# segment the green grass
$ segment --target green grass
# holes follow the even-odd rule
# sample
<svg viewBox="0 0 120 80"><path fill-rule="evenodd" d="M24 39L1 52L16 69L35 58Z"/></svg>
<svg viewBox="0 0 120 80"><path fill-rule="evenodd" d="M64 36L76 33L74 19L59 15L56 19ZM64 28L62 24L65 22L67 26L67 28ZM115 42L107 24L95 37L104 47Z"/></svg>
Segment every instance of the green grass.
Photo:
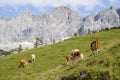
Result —
<svg viewBox="0 0 120 80"><path fill-rule="evenodd" d="M41 78L44 80L55 80L56 77L63 78L61 79L65 78L68 80L78 80L80 72L84 70L85 71L90 74L88 74L92 79L93 80L100 80L102 75L107 74L109 74L110 78L110 80L120 80L120 37L120 29L116 29L114 30L105 31L101 32L87 35L80 36L76 38L74 38L68 39L62 42L57 43L50 45L41 47L26 51L16 54L12 54L4 57L0 57L0 80L41 80ZM73 64L72 61L69 65L65 65L66 62L65 57L68 54L70 54L71 50L76 48L80 49L81 53L83 53L85 57L85 59L83 60L76 60ZM29 58L32 53L34 53L36 56L36 62L34 63L29 63L27 67L25 68L18 68L19 62L22 59L29 59ZM91 41L96 40L94 39L99 39L100 41L100 50L99 54L94 55L90 56L91 53L90 46Z"/></svg>

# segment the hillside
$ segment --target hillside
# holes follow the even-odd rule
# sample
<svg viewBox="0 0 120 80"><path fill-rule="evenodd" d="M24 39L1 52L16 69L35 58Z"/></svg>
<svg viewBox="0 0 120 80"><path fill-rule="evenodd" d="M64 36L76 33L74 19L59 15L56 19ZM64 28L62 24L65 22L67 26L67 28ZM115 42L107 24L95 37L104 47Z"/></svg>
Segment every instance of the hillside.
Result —
<svg viewBox="0 0 120 80"><path fill-rule="evenodd" d="M106 78L110 78L110 80L119 80L120 78L120 34L120 29L117 29L113 30L103 31L98 33L88 34L74 38L68 39L62 42L57 43L50 45L45 46L26 51L16 54L12 54L4 57L0 57L0 80L56 80L60 80L56 78L59 78L63 80L79 80L79 76L82 71L86 72L87 77L85 78L91 78L91 80L104 80L103 77ZM81 53L83 53L85 57L85 59L83 60L77 60L73 63L68 64L70 65L65 65L66 62L65 57L68 54L70 54L71 50L76 48L80 49ZM29 58L32 53L33 53L37 56L36 58L36 62L34 63L29 63L27 67L28 68L18 68L19 62L22 59L29 59ZM100 41L100 50L99 54L94 55L90 56L91 53L89 44L90 46L91 41L96 40L94 39L99 39Z"/></svg>

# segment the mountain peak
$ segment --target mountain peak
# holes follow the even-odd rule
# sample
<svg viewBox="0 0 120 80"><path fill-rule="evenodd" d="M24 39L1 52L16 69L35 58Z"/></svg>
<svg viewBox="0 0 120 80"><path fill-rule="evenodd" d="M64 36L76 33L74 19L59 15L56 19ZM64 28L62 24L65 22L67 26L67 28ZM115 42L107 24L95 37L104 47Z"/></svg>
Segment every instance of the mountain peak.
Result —
<svg viewBox="0 0 120 80"><path fill-rule="evenodd" d="M65 6L61 6L54 9L56 10L61 9L69 10L71 9Z"/></svg>
<svg viewBox="0 0 120 80"><path fill-rule="evenodd" d="M25 10L20 14L23 15L32 15L32 13L28 10L27 9Z"/></svg>

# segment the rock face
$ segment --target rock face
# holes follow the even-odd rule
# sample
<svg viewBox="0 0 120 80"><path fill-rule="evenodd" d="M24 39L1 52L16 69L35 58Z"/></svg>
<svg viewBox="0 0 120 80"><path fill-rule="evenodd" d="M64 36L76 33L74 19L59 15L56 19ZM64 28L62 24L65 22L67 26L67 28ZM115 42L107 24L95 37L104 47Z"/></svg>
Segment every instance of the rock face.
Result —
<svg viewBox="0 0 120 80"><path fill-rule="evenodd" d="M33 47L36 40L36 38L40 38L41 41L43 45L50 44L54 42L55 41L61 41L67 38L73 37L75 33L82 34L92 33L94 31L99 31L103 29L108 28L120 26L120 9L117 9L112 6L108 9L102 11L95 15L96 14L92 14L82 19L79 13L70 9L66 7L61 6L63 7L59 7L50 12L43 15L32 15L29 11L25 11L17 16L9 19L6 19L1 17L0 20L0 49L13 49L19 46L20 45L22 45L22 47Z"/></svg>
<svg viewBox="0 0 120 80"><path fill-rule="evenodd" d="M118 8L117 11L120 17L120 8Z"/></svg>
<svg viewBox="0 0 120 80"><path fill-rule="evenodd" d="M106 28L116 27L120 26L120 15L119 17L120 13L120 10L115 8L112 6L108 9L103 11L102 11L95 15L93 14L88 16L83 19L83 23L80 28L79 31L80 34L90 33L94 31L99 31Z"/></svg>
<svg viewBox="0 0 120 80"><path fill-rule="evenodd" d="M78 30L82 22L82 20L78 12L70 10L69 8L65 7L59 7L54 10L46 14L38 16L34 15L33 15L28 11L26 11L19 15L15 17L8 19L0 18L0 48L5 49L3 48L7 48L6 44L11 48L13 47L14 49L14 46L12 46L14 43L18 46L20 44L34 44L36 37L40 38L42 44L49 44L53 42L54 39L57 43L57 41L61 41L65 39L65 38L69 38L74 36L74 33L78 33ZM12 45L10 44L12 43Z"/></svg>

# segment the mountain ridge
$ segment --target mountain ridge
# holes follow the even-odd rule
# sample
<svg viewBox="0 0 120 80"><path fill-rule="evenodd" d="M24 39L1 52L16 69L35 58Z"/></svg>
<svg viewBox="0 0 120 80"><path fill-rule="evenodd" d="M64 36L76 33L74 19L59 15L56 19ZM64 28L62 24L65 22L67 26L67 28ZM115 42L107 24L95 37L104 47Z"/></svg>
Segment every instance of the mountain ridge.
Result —
<svg viewBox="0 0 120 80"><path fill-rule="evenodd" d="M17 47L21 44L23 47L32 48L37 37L40 38L43 45L52 44L54 39L57 42L63 41L65 39L73 37L75 33L82 35L83 34L87 34L91 33L95 31L99 32L101 30L107 28L117 27L120 26L120 10L119 8L117 9L112 6L108 9L102 11L97 14L93 15L90 15L84 18L81 18L80 14L76 11L71 10L71 9L64 6L60 6L62 7L55 8L54 10L42 15L33 15L33 14L26 10L22 13L17 16L14 17L9 19L0 18L0 27L1 25L0 32L0 38L1 36L0 43L0 48L4 50L8 50L13 49ZM10 46L13 45L12 47Z"/></svg>

